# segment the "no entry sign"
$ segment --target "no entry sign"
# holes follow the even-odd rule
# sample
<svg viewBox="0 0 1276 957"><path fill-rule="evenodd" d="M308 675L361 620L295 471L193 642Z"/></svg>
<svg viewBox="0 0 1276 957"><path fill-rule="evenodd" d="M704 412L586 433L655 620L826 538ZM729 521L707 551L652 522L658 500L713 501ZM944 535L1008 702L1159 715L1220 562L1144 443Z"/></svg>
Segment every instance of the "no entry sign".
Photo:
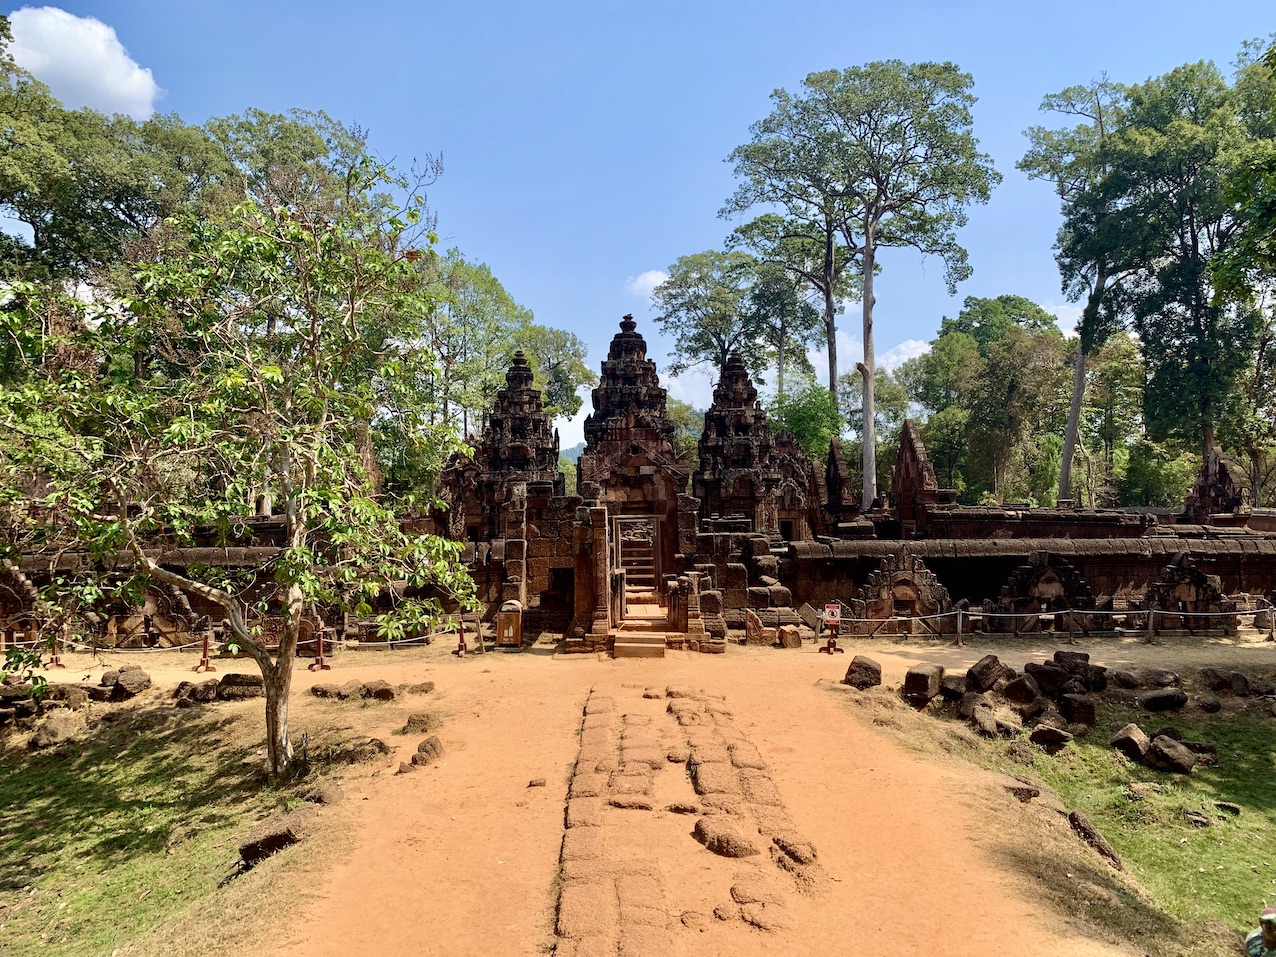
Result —
<svg viewBox="0 0 1276 957"><path fill-rule="evenodd" d="M824 622L830 624L840 623L841 617L841 605L838 603L826 603L824 610Z"/></svg>

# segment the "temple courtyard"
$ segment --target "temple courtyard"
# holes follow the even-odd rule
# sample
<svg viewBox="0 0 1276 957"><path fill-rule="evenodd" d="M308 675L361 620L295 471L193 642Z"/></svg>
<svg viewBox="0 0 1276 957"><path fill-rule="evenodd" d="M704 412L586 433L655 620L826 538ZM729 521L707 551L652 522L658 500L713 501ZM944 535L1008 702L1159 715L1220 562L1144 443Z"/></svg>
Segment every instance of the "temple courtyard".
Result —
<svg viewBox="0 0 1276 957"><path fill-rule="evenodd" d="M663 659L616 659L606 654L565 656L546 641L513 654L489 651L458 658L446 636L428 647L339 653L326 673L297 668L292 693L293 734L368 736L387 742L391 753L322 771L345 791L345 800L315 810L306 839L259 863L183 914L114 952L337 956L372 947L379 955L796 954L825 953L1114 955L1150 952L1128 942L1140 933L1142 888L1079 840L1051 791L1021 803L1005 775L968 761L974 738L964 725L911 711L897 695L907 669L924 660L961 674L991 649L1016 670L1059 647L1085 651L1110 669L1173 668L1186 678L1211 665L1269 675L1273 648L1259 637L1085 641L1074 648L1029 639L954 643L852 640L846 655L820 655L810 641L797 650L733 646L722 656L670 650ZM260 720L261 699L174 708L172 693L196 661L185 653L109 656L108 666L139 660L155 685L126 704L89 707L134 711L156 725L238 716L249 730ZM323 699L311 694L311 686L377 679L401 688L394 701ZM412 713L427 714L443 754L403 774L423 735L402 733ZM883 687L860 693L841 684L849 662L859 652L882 663ZM93 682L104 663L69 655L67 677ZM252 668L220 658L217 676ZM435 689L422 695L401 692L428 680Z"/></svg>

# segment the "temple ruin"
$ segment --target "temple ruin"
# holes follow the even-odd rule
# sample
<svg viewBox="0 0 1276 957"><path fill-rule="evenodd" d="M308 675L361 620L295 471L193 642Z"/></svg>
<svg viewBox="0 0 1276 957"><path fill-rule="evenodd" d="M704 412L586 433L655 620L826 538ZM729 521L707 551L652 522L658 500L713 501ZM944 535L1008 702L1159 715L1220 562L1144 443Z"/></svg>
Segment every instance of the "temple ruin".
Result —
<svg viewBox="0 0 1276 957"><path fill-rule="evenodd" d="M1251 507L1244 473L1221 452L1210 456L1178 516L1131 510L958 505L954 490L942 488L915 424L903 428L888 497L865 510L836 439L825 463L814 463L791 435L774 432L741 357L728 358L707 409L695 470L675 446L665 390L634 319L626 315L611 342L585 425L575 494L568 496L558 467L559 441L525 355L516 352L481 433L442 475L446 507L411 524L463 542L463 558L477 585L485 622L504 610L520 614L524 642L561 634L566 651L659 655L668 647L721 653L729 636L776 635L789 626L811 637L826 603L838 604L849 621L843 634L950 635L959 630L1112 632L1121 629L1230 629L1270 607L1276 585L1276 513ZM97 608L84 627L105 644L175 645L203 627L216 627L205 610L154 585L143 606ZM0 566L0 621L9 634L25 629L39 587L51 573L35 555ZM258 568L278 551L276 521L248 519L254 540L243 548L189 548L164 557L177 568L186 561ZM356 641L368 632L359 621L322 619L315 626Z"/></svg>

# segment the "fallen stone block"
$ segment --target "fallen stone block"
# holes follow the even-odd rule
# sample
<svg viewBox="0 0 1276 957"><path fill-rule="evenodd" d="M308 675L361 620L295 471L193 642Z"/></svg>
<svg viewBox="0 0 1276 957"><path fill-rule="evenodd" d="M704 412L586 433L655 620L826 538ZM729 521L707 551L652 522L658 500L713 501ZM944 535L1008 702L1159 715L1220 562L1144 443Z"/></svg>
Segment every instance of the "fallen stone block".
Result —
<svg viewBox="0 0 1276 957"><path fill-rule="evenodd" d="M1145 710L1155 712L1173 710L1178 710L1185 706L1188 700L1186 692L1178 688L1164 687L1141 694L1138 699L1139 706Z"/></svg>
<svg viewBox="0 0 1276 957"><path fill-rule="evenodd" d="M875 660L865 655L856 655L852 660L845 677L843 683L861 690L881 685L881 665Z"/></svg>
<svg viewBox="0 0 1276 957"><path fill-rule="evenodd" d="M1125 754L1127 758L1141 764L1144 760L1151 743L1150 739L1137 724L1129 723L1114 734L1110 741L1111 746Z"/></svg>
<svg viewBox="0 0 1276 957"><path fill-rule="evenodd" d="M1152 739L1150 746L1145 756L1145 764L1149 767L1169 772L1186 774L1191 772L1198 762L1197 756L1180 742L1166 735L1161 735Z"/></svg>
<svg viewBox="0 0 1276 957"><path fill-rule="evenodd" d="M942 665L923 663L911 667L906 674L901 693L902 697L914 707L920 709L924 707L939 694L944 671Z"/></svg>
<svg viewBox="0 0 1276 957"><path fill-rule="evenodd" d="M218 682L217 699L225 701L242 700L264 696L264 680L261 675L243 674L226 674Z"/></svg>

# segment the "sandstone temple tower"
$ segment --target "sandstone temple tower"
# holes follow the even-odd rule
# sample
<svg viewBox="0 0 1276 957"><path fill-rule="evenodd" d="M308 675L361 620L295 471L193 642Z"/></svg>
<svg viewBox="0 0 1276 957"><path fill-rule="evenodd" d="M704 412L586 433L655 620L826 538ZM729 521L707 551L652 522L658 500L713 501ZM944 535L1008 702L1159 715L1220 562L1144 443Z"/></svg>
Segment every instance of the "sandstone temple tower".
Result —
<svg viewBox="0 0 1276 957"><path fill-rule="evenodd" d="M625 569L628 584L654 590L664 574L674 572L678 545L678 512L680 496L685 499L689 471L685 456L680 456L673 445L674 425L666 416L667 391L660 386L655 363L646 357L646 344L631 315L626 315L611 343L607 359L602 364L600 382L592 393L593 412L584 420L585 449L578 462L578 491L587 498L597 494L599 504L607 509L613 566Z"/></svg>

